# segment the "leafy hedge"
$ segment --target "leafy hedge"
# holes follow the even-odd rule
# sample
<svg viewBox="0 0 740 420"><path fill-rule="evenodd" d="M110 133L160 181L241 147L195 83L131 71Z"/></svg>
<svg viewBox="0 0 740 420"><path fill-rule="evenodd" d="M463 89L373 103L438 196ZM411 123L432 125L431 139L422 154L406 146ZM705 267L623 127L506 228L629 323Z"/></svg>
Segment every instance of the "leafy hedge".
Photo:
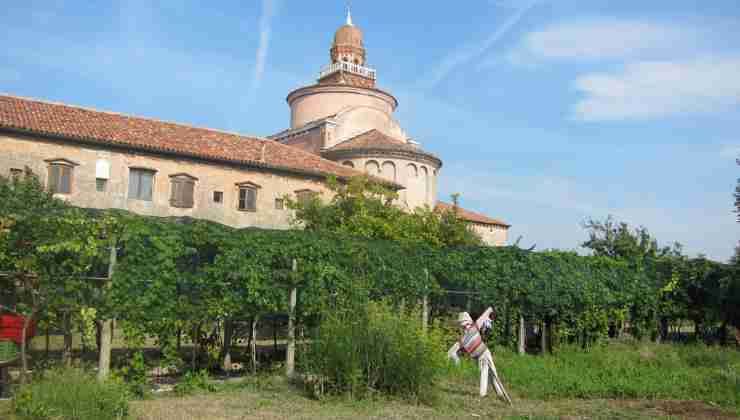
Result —
<svg viewBox="0 0 740 420"><path fill-rule="evenodd" d="M38 183L21 184L4 181L0 183L0 270L20 272L25 285L19 297L19 311L45 317L56 310L73 311L92 306L100 320L114 318L144 334L157 337L160 343L171 343L175 332L181 330L197 338L208 323L247 319L271 313L286 313L289 287L298 287L298 322L313 325L332 311L359 302L386 300L414 304L429 295L434 308L443 307L448 298L444 290L476 291L474 304L494 305L498 314L497 339L509 343L516 334L512 327L520 315L548 326L559 339L580 341L584 346L628 324L634 335L647 336L662 332L673 321L687 318L704 327L719 323L740 326L740 277L737 266L675 256L626 260L556 251L532 252L515 247L434 247L421 244L359 238L301 230L279 231L252 229L234 229L207 221L142 217L119 211L84 211L70 208L44 192ZM116 243L118 260L110 288L99 287L105 283L83 280L83 273L105 277L110 245ZM11 287L12 278L0 278L3 287Z"/></svg>

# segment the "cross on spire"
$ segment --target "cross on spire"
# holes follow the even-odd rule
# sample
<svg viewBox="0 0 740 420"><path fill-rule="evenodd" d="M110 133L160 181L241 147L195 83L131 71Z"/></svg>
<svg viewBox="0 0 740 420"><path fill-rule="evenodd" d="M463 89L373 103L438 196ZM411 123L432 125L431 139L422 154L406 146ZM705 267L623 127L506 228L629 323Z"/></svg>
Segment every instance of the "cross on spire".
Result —
<svg viewBox="0 0 740 420"><path fill-rule="evenodd" d="M350 26L354 26L353 25L350 6L349 1L347 4L347 13L346 24Z"/></svg>

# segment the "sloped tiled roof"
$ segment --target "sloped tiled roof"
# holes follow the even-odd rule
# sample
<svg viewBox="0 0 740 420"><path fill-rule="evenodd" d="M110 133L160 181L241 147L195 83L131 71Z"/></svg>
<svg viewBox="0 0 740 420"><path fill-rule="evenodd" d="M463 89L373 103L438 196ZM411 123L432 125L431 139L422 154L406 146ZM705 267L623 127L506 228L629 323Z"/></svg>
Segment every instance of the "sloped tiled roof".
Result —
<svg viewBox="0 0 740 420"><path fill-rule="evenodd" d="M363 133L341 142L329 149L330 151L361 149L376 149L399 150L415 152L419 152L419 149L401 140L396 139L386 135L376 129L373 129Z"/></svg>
<svg viewBox="0 0 740 420"><path fill-rule="evenodd" d="M425 157L434 161L441 167L442 162L438 157L404 141L389 136L376 129L373 129L341 142L323 152L327 156L332 156L344 153L360 152L373 153L394 152Z"/></svg>
<svg viewBox="0 0 740 420"><path fill-rule="evenodd" d="M459 218L470 222L491 225L495 225L505 227L509 227L512 226L500 220L491 218L481 214L464 209L458 206L457 211ZM453 205L449 203L439 201L434 210L441 211L445 211L453 209Z"/></svg>
<svg viewBox="0 0 740 420"><path fill-rule="evenodd" d="M273 141L210 129L193 127L187 125L88 109L74 106L12 96L0 95L0 129L88 143L121 147L157 153L162 153L285 171L316 176L334 175L343 178L361 175L360 172L296 148Z"/></svg>

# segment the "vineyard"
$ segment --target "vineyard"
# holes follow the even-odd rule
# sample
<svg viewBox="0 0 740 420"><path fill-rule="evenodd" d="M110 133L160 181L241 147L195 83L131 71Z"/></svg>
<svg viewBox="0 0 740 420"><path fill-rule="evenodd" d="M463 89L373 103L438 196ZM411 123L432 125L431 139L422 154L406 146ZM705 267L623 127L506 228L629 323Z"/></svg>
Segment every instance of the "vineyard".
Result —
<svg viewBox="0 0 740 420"><path fill-rule="evenodd" d="M100 373L107 375L110 358L110 320L114 320L133 349L152 338L171 364L216 370L228 365L230 350L246 324L252 347L259 320L280 315L288 321L288 359L296 348L290 340L306 338L325 316L374 300L418 313L419 323L447 322L457 309L477 312L492 304L497 316L489 342L522 351L557 352L560 345L573 344L585 349L623 334L645 340L692 340L726 344L736 340L731 332L740 326L740 286L738 266L672 253L631 259L579 255L573 252L524 250L518 247L438 246L365 238L306 230L274 231L232 228L199 220L149 218L116 211L96 211L73 208L53 198L32 180L0 182L0 263L3 310L25 317L26 327L53 328L69 336L77 330L100 352ZM191 360L181 361L175 350L183 339L193 342ZM696 334L688 337L680 328L690 321ZM525 340L534 330L537 340Z"/></svg>

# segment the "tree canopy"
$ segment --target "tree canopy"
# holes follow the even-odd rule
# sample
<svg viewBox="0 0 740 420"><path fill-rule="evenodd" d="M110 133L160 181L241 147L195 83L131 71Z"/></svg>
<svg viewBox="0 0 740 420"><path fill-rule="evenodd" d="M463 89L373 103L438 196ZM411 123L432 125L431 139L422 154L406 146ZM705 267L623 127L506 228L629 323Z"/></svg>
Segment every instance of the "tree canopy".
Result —
<svg viewBox="0 0 740 420"><path fill-rule="evenodd" d="M451 210L435 211L427 207L420 207L411 212L404 211L397 203L398 194L385 186L364 176L351 178L348 183L341 183L334 179L329 179L328 184L334 195L330 201L326 203L316 196L309 200L299 201L288 198L288 206L296 212L294 223L309 231L324 232L376 240L389 240L405 244L424 244L436 247L478 245L483 242L456 213L456 204Z"/></svg>

